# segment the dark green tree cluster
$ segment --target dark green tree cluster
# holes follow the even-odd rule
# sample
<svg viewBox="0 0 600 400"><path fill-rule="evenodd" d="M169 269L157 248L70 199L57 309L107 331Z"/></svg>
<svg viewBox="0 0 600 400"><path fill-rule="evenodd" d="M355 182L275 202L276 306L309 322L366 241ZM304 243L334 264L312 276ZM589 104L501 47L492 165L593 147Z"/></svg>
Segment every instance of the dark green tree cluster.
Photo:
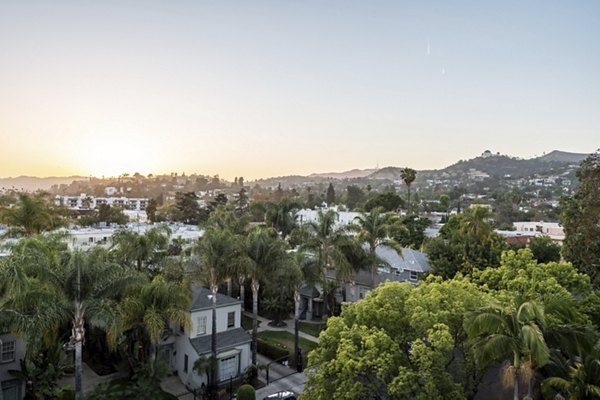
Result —
<svg viewBox="0 0 600 400"><path fill-rule="evenodd" d="M499 268L475 269L471 278L459 274L451 279L431 276L417 287L408 284L386 283L369 293L364 301L346 305L340 316L329 318L326 331L321 334L318 348L308 356L311 370L303 398L357 399L370 398L408 399L472 399L475 394L492 396L508 390L516 400L528 395L534 398L554 399L557 394L567 398L600 399L600 377L597 366L600 362L598 350L599 326L594 321L598 312L597 294L593 293L588 276L578 273L570 263L537 263L529 249L512 251L503 253ZM500 365L499 370L491 382L482 383L488 367Z"/></svg>
<svg viewBox="0 0 600 400"><path fill-rule="evenodd" d="M507 247L504 238L494 232L493 228L487 221L491 216L490 211L483 207L474 207L461 214L453 215L440 231L440 235L426 242L426 249L431 265L431 273L447 278L451 278L457 273L470 274L474 268L482 268L499 265L501 251Z"/></svg>
<svg viewBox="0 0 600 400"><path fill-rule="evenodd" d="M561 198L561 207L562 211L561 220L566 236L563 244L562 253L566 260L571 261L577 269L589 275L597 288L600 286L600 155L597 151L582 162L576 174L579 181L579 187L574 196Z"/></svg>

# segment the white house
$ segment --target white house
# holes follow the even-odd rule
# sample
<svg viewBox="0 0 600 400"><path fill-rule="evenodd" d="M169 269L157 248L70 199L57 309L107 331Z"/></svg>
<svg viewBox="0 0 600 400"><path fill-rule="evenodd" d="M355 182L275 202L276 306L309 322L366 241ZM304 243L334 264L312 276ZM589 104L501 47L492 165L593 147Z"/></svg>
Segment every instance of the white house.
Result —
<svg viewBox="0 0 600 400"><path fill-rule="evenodd" d="M10 374L8 371L13 370L20 370L20 360L25 357L25 343L13 334L0 332L0 399L5 400L19 400L23 398L24 394L24 387L23 383Z"/></svg>
<svg viewBox="0 0 600 400"><path fill-rule="evenodd" d="M211 357L212 309L212 295L208 289L194 285L192 305L190 309L191 325L191 330L180 330L177 336L165 339L162 344L162 357L178 375L184 385L190 388L199 388L207 384L206 374L200 375L193 371L193 365L200 356ZM230 379L236 380L241 378L250 363L250 345L251 339L241 326L241 301L225 295L217 293L217 378L218 384L228 383Z"/></svg>
<svg viewBox="0 0 600 400"><path fill-rule="evenodd" d="M545 222L541 221L537 222L533 221L522 221L520 222L514 222L513 227L517 230L515 231L532 233L536 236L540 236L544 235L548 236L553 240L560 243L565 239L565 235L563 227L559 223L555 222Z"/></svg>

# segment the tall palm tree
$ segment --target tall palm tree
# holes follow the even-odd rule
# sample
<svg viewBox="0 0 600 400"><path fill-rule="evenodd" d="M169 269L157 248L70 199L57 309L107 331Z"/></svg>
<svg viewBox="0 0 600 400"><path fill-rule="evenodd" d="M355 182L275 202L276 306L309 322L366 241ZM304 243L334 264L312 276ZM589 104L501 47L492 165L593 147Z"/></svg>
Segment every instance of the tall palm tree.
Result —
<svg viewBox="0 0 600 400"><path fill-rule="evenodd" d="M187 282L173 282L167 281L160 274L150 282L143 282L129 287L122 301L118 306L116 319L108 336L115 346L117 336L128 330L135 329L142 331L149 340L150 348L146 349L152 364L156 360L158 345L164 334L165 327L171 324L190 326L189 311L191 297L190 286Z"/></svg>
<svg viewBox="0 0 600 400"><path fill-rule="evenodd" d="M128 229L123 229L119 230L113 235L112 240L115 247L113 252L117 257L120 263L134 267L141 272L146 268L151 267L157 268L167 253L171 232L169 228L165 226L156 226L147 230L145 233L141 234Z"/></svg>
<svg viewBox="0 0 600 400"><path fill-rule="evenodd" d="M57 260L53 251L46 251L51 256L43 263L31 263L31 260L42 259L40 250L48 250L43 248L43 241L35 244L35 238L28 241L29 245L17 249L16 259L4 273L15 284L8 292L9 301L7 307L12 317L12 325L17 333L23 333L31 339L32 332L45 337L56 335L55 331L61 324L71 320L71 342L75 349L75 387L76 399L82 399L82 349L85 333L85 321L93 320L103 321L108 325L114 316L114 312L119 298L127 286L140 280L138 275L109 262L107 253L104 249L97 247L85 252L61 253ZM35 345L35 338L30 340Z"/></svg>
<svg viewBox="0 0 600 400"><path fill-rule="evenodd" d="M398 243L390 239L390 230L393 224L398 222L398 218L394 214L384 213L382 207L376 207L368 213L362 213L354 219L354 223L349 228L358 233L357 237L360 243L365 243L368 245L367 254L368 262L371 274L371 286L375 288L376 279L379 266L387 264L387 262L379 257L376 252L377 247L382 246L390 246L398 250L400 247Z"/></svg>
<svg viewBox="0 0 600 400"><path fill-rule="evenodd" d="M533 375L532 371L534 366L542 366L548 361L550 353L543 333L546 327L546 319L543 306L533 301L517 302L514 309L507 310L497 306L482 310L470 316L465 323L465 330L474 343L472 347L477 363L484 366L492 362L508 360L504 372L505 381L512 384L514 388L513 395L515 400L519 399L519 381L524 378L530 382Z"/></svg>
<svg viewBox="0 0 600 400"><path fill-rule="evenodd" d="M414 181L416 177L417 172L413 169L406 167L400 171L400 173L401 177L407 186L407 207L410 214L411 210L411 205L410 201L411 193L411 186Z"/></svg>
<svg viewBox="0 0 600 400"><path fill-rule="evenodd" d="M321 272L321 279L323 286L323 318L327 318L328 314L327 289L327 268L334 268L339 278L350 274L354 269L345 250L352 247L348 245L352 239L348 236L344 228L337 225L338 213L332 210L329 210L325 212L319 211L317 221L312 221L302 226L300 235L303 242L300 247L301 251L311 253L317 262L318 267Z"/></svg>
<svg viewBox="0 0 600 400"><path fill-rule="evenodd" d="M235 259L243 256L243 248L228 229L223 229L208 225L203 236L193 250L193 253L198 256L198 261L195 266L195 271L198 281L207 286L211 292L212 316L211 341L211 360L212 364L211 371L212 376L211 379L212 386L210 389L213 394L217 391L214 385L217 381L216 377L217 367L217 301L218 285L224 281L228 275L228 265Z"/></svg>
<svg viewBox="0 0 600 400"><path fill-rule="evenodd" d="M57 212L48 199L48 192L41 192L35 195L30 195L26 193L18 193L18 202L10 207L0 207L0 222L8 225L10 228L7 234L14 236L29 236L53 229L60 226L62 222Z"/></svg>
<svg viewBox="0 0 600 400"><path fill-rule="evenodd" d="M253 324L252 333L252 363L256 365L257 342L258 300L258 294L260 287L260 281L266 278L285 262L288 256L286 252L286 244L282 239L278 237L274 229L268 228L257 227L249 233L246 248L246 253L248 262L247 269L248 274L251 280Z"/></svg>

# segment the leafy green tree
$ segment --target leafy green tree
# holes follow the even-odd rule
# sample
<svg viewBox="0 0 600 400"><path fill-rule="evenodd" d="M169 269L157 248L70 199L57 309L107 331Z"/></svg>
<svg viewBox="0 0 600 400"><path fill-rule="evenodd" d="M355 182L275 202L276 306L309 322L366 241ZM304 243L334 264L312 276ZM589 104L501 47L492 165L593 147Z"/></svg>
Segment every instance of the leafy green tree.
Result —
<svg viewBox="0 0 600 400"><path fill-rule="evenodd" d="M208 211L201 209L201 208L198 202L199 200L197 196L194 192L185 192L187 193L177 192L176 194L175 203L176 213L174 216L175 220L186 224L197 225L204 221L208 218Z"/></svg>
<svg viewBox="0 0 600 400"><path fill-rule="evenodd" d="M114 223L120 225L125 225L129 220L127 216L123 212L123 210L117 207L112 207L107 204L102 204L98 207L97 220L100 222L104 222L108 224Z"/></svg>
<svg viewBox="0 0 600 400"><path fill-rule="evenodd" d="M157 221L156 215L158 204L156 199L150 199L146 207L145 211L147 215L148 220L151 224Z"/></svg>
<svg viewBox="0 0 600 400"><path fill-rule="evenodd" d="M439 200L440 206L444 211L446 214L446 218L447 220L448 216L450 208L450 198L448 195L444 194L440 196Z"/></svg>
<svg viewBox="0 0 600 400"><path fill-rule="evenodd" d="M401 170L401 177L402 179L405 183L407 187L407 200L408 212L410 213L412 209L410 200L411 194L411 186L414 181L416 177L417 172L413 169L406 167Z"/></svg>
<svg viewBox="0 0 600 400"><path fill-rule="evenodd" d="M415 289L411 284L386 282L367 294L364 300L344 306L340 317L329 318L326 330L321 333L318 346L309 356L309 367L311 371L303 396L309 399L355 399L374 398L459 399L464 398L460 385L456 384L446 364L455 346L449 327L441 322L427 327L423 324L418 327L425 329L424 334L416 332L411 325L410 298Z"/></svg>
<svg viewBox="0 0 600 400"><path fill-rule="evenodd" d="M329 183L329 184L326 195L326 200L327 204L331 206L331 205L335 204L336 198L335 190L332 183Z"/></svg>
<svg viewBox="0 0 600 400"><path fill-rule="evenodd" d="M32 195L22 192L17 195L18 199L16 203L11 206L0 207L0 222L9 226L10 228L7 233L10 236L31 236L46 231L54 229L62 225L64 221L61 219L56 209L50 202L48 198L48 193L42 192Z"/></svg>
<svg viewBox="0 0 600 400"><path fill-rule="evenodd" d="M516 252L511 250L502 254L499 268L488 268L482 271L474 271L473 276L474 281L493 291L499 292L518 293L526 299L540 301L545 304L558 299L570 302L575 297L584 299L592 294L589 277L580 273L569 263L560 263L552 262L544 264L536 262L530 249L523 249Z"/></svg>
<svg viewBox="0 0 600 400"><path fill-rule="evenodd" d="M485 219L488 214L487 209L476 207L462 214L452 216L440 231L440 235L428 241L425 246L425 251L429 256L432 273L448 278L452 277L458 272L465 274L471 274L473 268L482 269L486 267L499 265L500 258L502 251L507 246L504 238L494 232L492 228Z"/></svg>
<svg viewBox="0 0 600 400"><path fill-rule="evenodd" d="M565 231L565 239L563 243L562 252L565 259L572 262L577 269L589 275L596 287L600 287L600 241L596 238L600 237L600 153L596 152L583 161L576 173L580 184L574 196L561 198L561 222Z"/></svg>
<svg viewBox="0 0 600 400"><path fill-rule="evenodd" d="M391 237L403 247L407 247L420 249L425 240L425 230L431 225L431 221L427 218L420 217L415 214L411 214L400 217L397 224L393 225L391 231Z"/></svg>
<svg viewBox="0 0 600 400"><path fill-rule="evenodd" d="M535 237L530 239L529 246L533 254L534 258L538 260L539 263L559 262L561 257L561 249L559 245L553 241L550 237L546 236L541 236L539 237Z"/></svg>
<svg viewBox="0 0 600 400"><path fill-rule="evenodd" d="M364 192L359 186L354 185L350 185L346 187L347 197L346 205L349 210L353 210L358 207L362 206L366 198L366 194Z"/></svg>
<svg viewBox="0 0 600 400"><path fill-rule="evenodd" d="M380 207L386 212L390 212L395 211L399 208L403 206L404 202L401 197L396 194L392 192L386 192L375 197L366 202L364 209L368 212L375 208Z"/></svg>

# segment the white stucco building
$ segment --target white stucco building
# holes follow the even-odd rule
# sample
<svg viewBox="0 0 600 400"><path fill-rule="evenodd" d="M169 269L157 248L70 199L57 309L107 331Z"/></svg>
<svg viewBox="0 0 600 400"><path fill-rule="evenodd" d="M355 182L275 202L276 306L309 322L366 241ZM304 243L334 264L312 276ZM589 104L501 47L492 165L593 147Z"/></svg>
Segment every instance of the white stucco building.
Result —
<svg viewBox="0 0 600 400"><path fill-rule="evenodd" d="M23 398L24 394L24 386L22 382L18 380L7 371L12 370L20 370L20 360L25 357L25 344L20 338L13 334L0 332L0 399L5 400L19 400Z"/></svg>
<svg viewBox="0 0 600 400"><path fill-rule="evenodd" d="M207 385L206 373L200 375L193 371L194 362L201 356L208 358L211 356L212 308L212 293L206 288L194 286L192 304L190 309L191 329L174 328L179 333L163 341L161 352L163 359L167 362L180 378L183 384L190 388L200 388ZM241 300L217 293L217 384L227 383L231 379L236 380L241 378L250 363L250 337L241 326Z"/></svg>

